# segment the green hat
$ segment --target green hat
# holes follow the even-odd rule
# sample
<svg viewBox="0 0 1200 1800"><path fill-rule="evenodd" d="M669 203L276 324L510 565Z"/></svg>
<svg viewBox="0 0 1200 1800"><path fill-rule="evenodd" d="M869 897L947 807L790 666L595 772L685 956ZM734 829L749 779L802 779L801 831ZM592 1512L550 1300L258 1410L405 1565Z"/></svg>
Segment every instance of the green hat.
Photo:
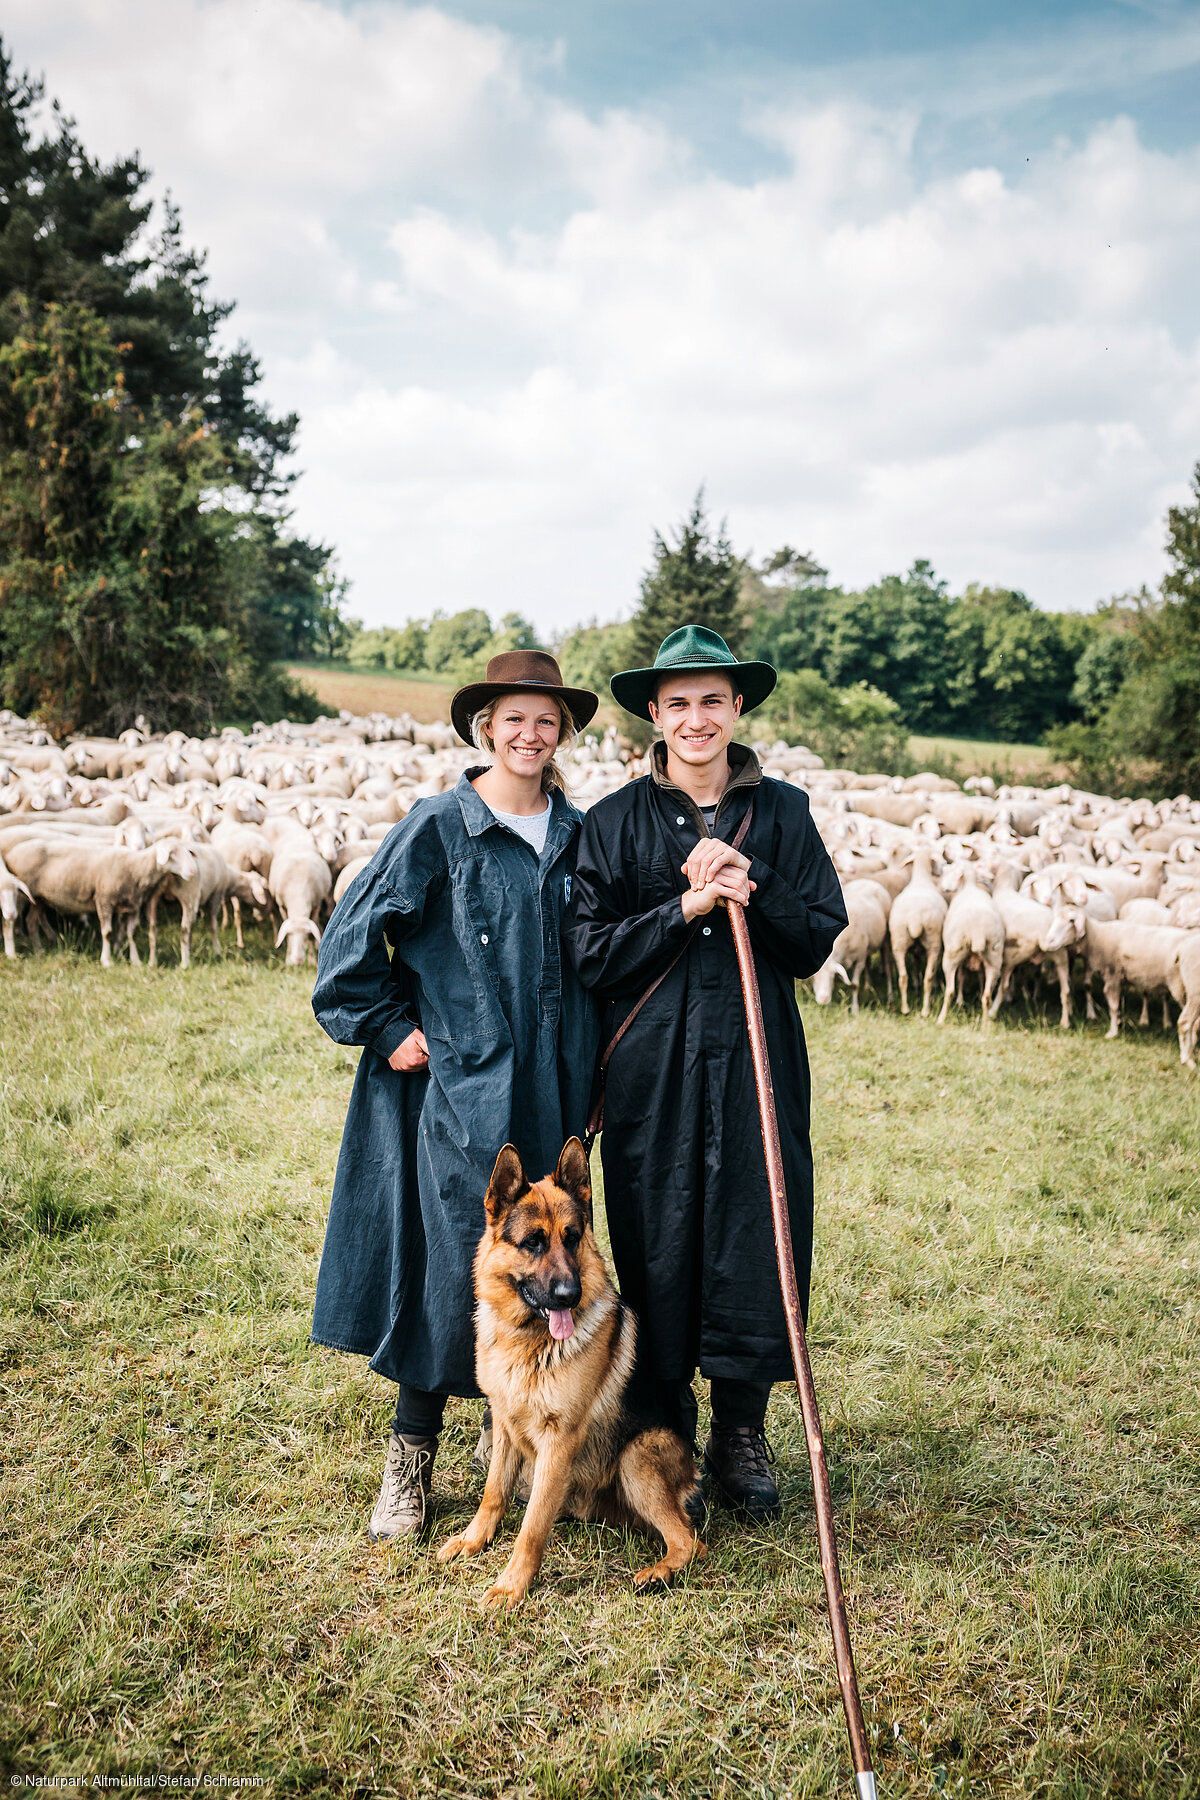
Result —
<svg viewBox="0 0 1200 1800"><path fill-rule="evenodd" d="M720 635L702 626L687 625L670 634L661 644L652 668L623 671L613 675L609 684L613 696L624 709L644 719L650 719L649 705L663 676L672 673L697 672L715 669L728 676L734 688L743 698L743 714L749 713L767 698L776 685L778 672L768 663L760 661L739 662Z"/></svg>

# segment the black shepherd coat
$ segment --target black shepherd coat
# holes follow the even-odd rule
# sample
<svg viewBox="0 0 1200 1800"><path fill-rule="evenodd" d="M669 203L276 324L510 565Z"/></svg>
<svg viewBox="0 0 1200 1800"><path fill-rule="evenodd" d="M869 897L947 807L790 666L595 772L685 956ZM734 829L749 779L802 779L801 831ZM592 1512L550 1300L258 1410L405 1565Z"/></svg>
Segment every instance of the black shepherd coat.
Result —
<svg viewBox="0 0 1200 1800"><path fill-rule="evenodd" d="M697 1365L705 1376L760 1382L787 1380L792 1372L777 1273L765 1164L751 1058L731 928L722 908L689 926L679 903L687 884L680 868L699 837L709 835L700 811L665 775L663 747L656 744L654 772L595 804L584 820L565 931L566 946L584 985L605 1002L603 1041L607 1043L646 987L687 941L686 952L644 1008L609 1061L602 1149L607 1221L621 1290L639 1318L639 1363L644 1375L662 1381L690 1379ZM810 1079L794 983L822 966L847 919L838 878L811 818L808 796L798 788L764 776L752 751L730 746L731 779L717 810L713 834L731 842L754 795L754 817L742 848L757 886L747 910L774 1082L798 1283L806 1311L812 1244L813 1180L809 1125Z"/></svg>

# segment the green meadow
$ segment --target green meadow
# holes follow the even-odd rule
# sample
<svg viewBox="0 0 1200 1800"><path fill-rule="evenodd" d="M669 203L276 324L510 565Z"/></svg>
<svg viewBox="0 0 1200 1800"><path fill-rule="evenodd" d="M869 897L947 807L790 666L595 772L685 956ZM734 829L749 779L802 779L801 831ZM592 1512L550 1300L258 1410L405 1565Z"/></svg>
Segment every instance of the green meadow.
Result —
<svg viewBox="0 0 1200 1800"><path fill-rule="evenodd" d="M309 1314L330 1183L356 1056L323 1038L309 1011L311 972L283 970L263 935L218 963L202 945L192 970L98 969L91 943L0 967L0 1580L0 1771L90 1791L98 1778L262 1779L270 1793L571 1800L576 1796L804 1799L853 1792L821 1588L798 1403L779 1388L768 1420L785 1502L780 1524L749 1531L714 1513L707 1557L669 1595L634 1596L641 1544L604 1527L562 1525L530 1601L508 1619L485 1616L479 1598L514 1529L481 1561L438 1569L432 1548L474 1510L479 1403L454 1402L437 1467L433 1541L390 1548L366 1540L389 1411L388 1391L359 1361L309 1346ZM948 1025L803 1001L814 1071L818 1217L811 1342L825 1421L852 1628L882 1794L1181 1800L1200 1793L1200 1097L1169 1036L1130 1028L1113 1044L1094 1026L1059 1034L1046 1011L1009 1009L986 1034L971 1015Z"/></svg>

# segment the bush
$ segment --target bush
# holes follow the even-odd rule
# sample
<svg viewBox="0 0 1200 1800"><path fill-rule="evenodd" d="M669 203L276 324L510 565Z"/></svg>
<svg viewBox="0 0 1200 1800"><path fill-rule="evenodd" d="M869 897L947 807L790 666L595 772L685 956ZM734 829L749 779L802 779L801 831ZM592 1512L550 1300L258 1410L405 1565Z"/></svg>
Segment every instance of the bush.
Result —
<svg viewBox="0 0 1200 1800"><path fill-rule="evenodd" d="M907 774L915 769L908 751L908 733L895 700L862 682L840 689L832 686L816 671L807 669L782 673L771 697L752 717L751 730L754 736L773 734L812 749L830 767L852 767L861 772Z"/></svg>

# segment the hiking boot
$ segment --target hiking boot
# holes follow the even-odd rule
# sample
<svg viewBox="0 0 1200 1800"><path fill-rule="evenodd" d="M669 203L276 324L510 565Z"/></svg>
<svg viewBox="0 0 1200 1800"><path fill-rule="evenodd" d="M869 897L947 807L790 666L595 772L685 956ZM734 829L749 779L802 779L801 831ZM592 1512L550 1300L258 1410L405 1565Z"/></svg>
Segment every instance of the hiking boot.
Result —
<svg viewBox="0 0 1200 1800"><path fill-rule="evenodd" d="M769 1466L775 1459L761 1428L743 1425L728 1431L714 1429L705 1443L703 1462L716 1496L723 1503L754 1521L764 1521L777 1517L781 1509L778 1490Z"/></svg>
<svg viewBox="0 0 1200 1800"><path fill-rule="evenodd" d="M394 1431L390 1434L380 1494L370 1520L368 1535L373 1542L421 1533L426 1523L433 1465L438 1445L437 1437L418 1439L402 1437Z"/></svg>

